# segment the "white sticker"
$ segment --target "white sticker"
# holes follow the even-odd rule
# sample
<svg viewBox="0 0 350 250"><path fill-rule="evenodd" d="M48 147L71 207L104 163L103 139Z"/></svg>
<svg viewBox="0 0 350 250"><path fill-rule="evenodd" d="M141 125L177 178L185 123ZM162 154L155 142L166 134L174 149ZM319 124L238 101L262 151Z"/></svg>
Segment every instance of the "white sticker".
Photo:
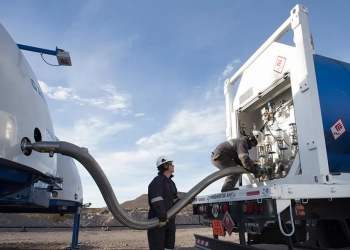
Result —
<svg viewBox="0 0 350 250"><path fill-rule="evenodd" d="M274 67L274 71L280 74L283 72L283 68L284 68L286 62L286 58L279 56L278 56Z"/></svg>
<svg viewBox="0 0 350 250"><path fill-rule="evenodd" d="M215 218L217 218L218 214L219 205L218 204L214 204L212 207L212 213Z"/></svg>
<svg viewBox="0 0 350 250"><path fill-rule="evenodd" d="M333 136L336 141L341 135L343 135L346 131L346 129L344 125L342 120L340 119L330 128Z"/></svg>

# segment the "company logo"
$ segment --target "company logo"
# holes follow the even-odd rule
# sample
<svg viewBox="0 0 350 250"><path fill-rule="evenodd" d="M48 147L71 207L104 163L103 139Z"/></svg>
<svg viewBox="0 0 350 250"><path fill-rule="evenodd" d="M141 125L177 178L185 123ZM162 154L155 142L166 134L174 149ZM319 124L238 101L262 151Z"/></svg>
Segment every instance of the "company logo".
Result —
<svg viewBox="0 0 350 250"><path fill-rule="evenodd" d="M342 135L346 132L346 129L344 124L342 120L343 119L338 119L336 122L330 129L334 139L336 140Z"/></svg>
<svg viewBox="0 0 350 250"><path fill-rule="evenodd" d="M236 192L229 192L228 194L227 192L227 197L231 197L232 198L236 196L235 193Z"/></svg>
<svg viewBox="0 0 350 250"><path fill-rule="evenodd" d="M343 128L343 124L340 122L336 124L335 127L336 130L339 131Z"/></svg>
<svg viewBox="0 0 350 250"><path fill-rule="evenodd" d="M31 84L36 93L40 94L39 95L45 102L46 104L46 101L42 91L39 84L36 84L34 80L32 78L31 80Z"/></svg>
<svg viewBox="0 0 350 250"><path fill-rule="evenodd" d="M34 88L35 92L39 91L38 90L38 88L35 82L31 79L31 83L33 88Z"/></svg>

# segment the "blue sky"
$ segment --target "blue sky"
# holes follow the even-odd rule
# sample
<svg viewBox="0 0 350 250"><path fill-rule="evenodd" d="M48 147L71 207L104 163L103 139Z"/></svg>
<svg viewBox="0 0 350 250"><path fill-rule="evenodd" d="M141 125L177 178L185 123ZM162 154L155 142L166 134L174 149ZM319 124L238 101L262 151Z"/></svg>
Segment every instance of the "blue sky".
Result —
<svg viewBox="0 0 350 250"><path fill-rule="evenodd" d="M208 175L218 170L210 164L210 154L217 144L225 140L225 104L223 92L223 82L237 70L288 17L291 9L298 3L306 5L309 9L309 23L314 40L316 53L349 62L350 58L350 45L349 20L350 2L346 0L328 1L217 1L178 0L174 1L48 1L44 0L28 1L16 1L0 0L0 21L17 43L54 50L56 46L70 52L73 67L52 67L44 63L38 53L24 52L44 91L51 114L56 135L61 139L87 148L106 173L120 203L133 199L147 192L147 186L157 173L155 162L157 157L164 154L174 159L175 168L174 179L179 191L186 192ZM92 202L94 207L106 206L95 183L83 167L79 166L84 192L84 202ZM218 192L223 184L223 178L205 189L201 194ZM46 61L57 64L55 57L45 56ZM291 34L282 40L292 45Z"/></svg>

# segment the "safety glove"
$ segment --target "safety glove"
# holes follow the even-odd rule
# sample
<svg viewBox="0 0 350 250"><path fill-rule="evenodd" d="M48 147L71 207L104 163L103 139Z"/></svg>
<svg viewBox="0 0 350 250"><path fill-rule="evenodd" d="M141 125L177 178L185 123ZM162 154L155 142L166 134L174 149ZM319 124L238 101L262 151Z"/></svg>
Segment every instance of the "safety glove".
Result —
<svg viewBox="0 0 350 250"><path fill-rule="evenodd" d="M166 221L160 221L158 227L159 228L166 226L168 222L168 219L164 220Z"/></svg>
<svg viewBox="0 0 350 250"><path fill-rule="evenodd" d="M256 171L254 174L255 178L259 178L263 175L263 171L259 165L258 164L254 164Z"/></svg>

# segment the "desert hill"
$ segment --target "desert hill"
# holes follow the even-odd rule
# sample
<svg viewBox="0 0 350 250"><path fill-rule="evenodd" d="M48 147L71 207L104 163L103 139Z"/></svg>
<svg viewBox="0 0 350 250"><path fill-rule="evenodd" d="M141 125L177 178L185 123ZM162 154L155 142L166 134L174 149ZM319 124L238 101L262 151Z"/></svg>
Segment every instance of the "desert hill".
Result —
<svg viewBox="0 0 350 250"><path fill-rule="evenodd" d="M125 201L126 202L120 204L121 206L124 210L141 211L148 211L149 207L148 202L148 194L143 194L133 200ZM104 207L100 208L84 208L82 211L83 214L97 214L95 213L104 214L109 213L109 211L108 207ZM189 205L183 208L181 212L185 212L190 213L192 212L192 206L190 203ZM178 197L181 198L187 193L184 192L178 192Z"/></svg>
<svg viewBox="0 0 350 250"><path fill-rule="evenodd" d="M149 208L148 199L148 195L146 194L142 194L142 195L133 200L127 201L121 204L121 206L125 209L133 209L131 210L138 209L144 209L148 210ZM187 193L182 192L178 192L178 197L181 198Z"/></svg>

